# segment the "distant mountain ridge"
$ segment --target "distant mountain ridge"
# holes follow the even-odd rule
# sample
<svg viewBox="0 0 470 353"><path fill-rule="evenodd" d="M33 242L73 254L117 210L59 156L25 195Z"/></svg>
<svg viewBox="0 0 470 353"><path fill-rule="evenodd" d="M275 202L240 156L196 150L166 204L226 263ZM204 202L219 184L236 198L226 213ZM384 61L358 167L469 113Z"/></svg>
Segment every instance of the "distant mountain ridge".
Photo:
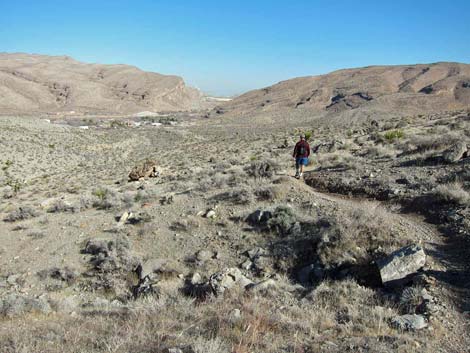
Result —
<svg viewBox="0 0 470 353"><path fill-rule="evenodd" d="M387 66L373 66L361 68L339 70L328 74L317 76L300 77L280 82L272 86L248 92L237 97L231 101L220 105L211 112L211 116L222 115L249 115L267 114L275 112L301 112L305 114L316 113L329 115L348 114L363 111L413 113L459 109L470 107L470 64L441 62L443 63L409 65Z"/></svg>
<svg viewBox="0 0 470 353"><path fill-rule="evenodd" d="M164 75L156 73L143 71L133 66L119 65L88 64L77 61L67 56L53 56L17 53L0 53L0 113L6 114L13 113L55 112L73 111L88 113L135 113L143 111L179 111L206 108L208 104L201 92L194 88L186 86L181 77Z"/></svg>

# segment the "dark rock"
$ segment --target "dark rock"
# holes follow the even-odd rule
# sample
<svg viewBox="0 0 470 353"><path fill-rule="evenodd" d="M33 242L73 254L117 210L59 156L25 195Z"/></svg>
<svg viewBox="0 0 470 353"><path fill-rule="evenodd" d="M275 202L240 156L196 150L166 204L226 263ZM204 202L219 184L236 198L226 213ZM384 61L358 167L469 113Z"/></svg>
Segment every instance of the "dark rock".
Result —
<svg viewBox="0 0 470 353"><path fill-rule="evenodd" d="M269 211L257 210L251 214L247 217L246 222L250 224L251 226L266 227L269 220L272 216L272 212Z"/></svg>

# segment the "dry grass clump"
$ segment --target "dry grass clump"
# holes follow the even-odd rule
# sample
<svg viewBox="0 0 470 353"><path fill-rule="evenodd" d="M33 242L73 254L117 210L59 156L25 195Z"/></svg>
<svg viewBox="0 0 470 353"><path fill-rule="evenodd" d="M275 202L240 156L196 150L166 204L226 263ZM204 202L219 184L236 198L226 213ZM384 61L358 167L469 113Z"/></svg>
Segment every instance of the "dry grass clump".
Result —
<svg viewBox="0 0 470 353"><path fill-rule="evenodd" d="M463 137L460 133L452 132L453 133L439 134L417 135L412 136L408 139L402 143L398 144L398 148L409 154L414 153L436 152L441 151L451 146L462 139Z"/></svg>
<svg viewBox="0 0 470 353"><path fill-rule="evenodd" d="M254 161L247 166L245 170L248 175L254 178L271 178L278 172L280 167L278 163L274 160L268 159L269 160Z"/></svg>
<svg viewBox="0 0 470 353"><path fill-rule="evenodd" d="M70 212L75 212L79 210L80 209L71 204L61 199L58 199L52 204L50 208L48 208L47 212L51 213Z"/></svg>
<svg viewBox="0 0 470 353"><path fill-rule="evenodd" d="M391 216L384 208L368 203L358 204L358 207L345 212L333 219L330 226L324 228L321 232L321 239L317 248L317 252L323 265L327 268L332 268L340 266L347 263L352 264L366 264L377 257L390 252L398 247L406 245L413 240L403 234L398 234L391 220Z"/></svg>
<svg viewBox="0 0 470 353"><path fill-rule="evenodd" d="M199 185L197 189L202 192L206 192L210 190L224 188L228 186L231 187L235 187L240 185L246 182L246 174L244 170L239 166L233 166L225 170L219 171L213 170L208 173L204 170L198 174Z"/></svg>
<svg viewBox="0 0 470 353"><path fill-rule="evenodd" d="M121 201L116 192L108 188L101 187L96 189L91 193L94 197L93 203L93 207L100 209L115 209L121 207Z"/></svg>
<svg viewBox="0 0 470 353"><path fill-rule="evenodd" d="M366 156L373 158L395 158L398 152L390 145L382 145L378 145L369 147L366 152Z"/></svg>
<svg viewBox="0 0 470 353"><path fill-rule="evenodd" d="M273 201L282 199L285 195L287 190L279 185L273 185L271 186L265 187L261 187L255 190L254 193L258 201Z"/></svg>
<svg viewBox="0 0 470 353"><path fill-rule="evenodd" d="M381 334L390 333L387 322L388 318L396 313L389 303L385 303L372 289L362 286L351 280L346 280L342 281L324 281L311 292L306 298L312 302L312 311L316 312L316 319L319 320L317 329L321 329L320 323L329 322L330 326L336 328L338 335L368 335L377 336Z"/></svg>
<svg viewBox="0 0 470 353"><path fill-rule="evenodd" d="M250 204L253 200L253 195L251 191L252 190L242 189L237 189L235 190L231 190L217 195L213 197L214 200L219 201L223 201L238 205L245 205Z"/></svg>
<svg viewBox="0 0 470 353"><path fill-rule="evenodd" d="M461 205L465 206L466 205L470 205L470 193L464 189L462 185L457 182L451 183L437 186L434 191L434 195L436 199L442 202L447 203Z"/></svg>
<svg viewBox="0 0 470 353"><path fill-rule="evenodd" d="M304 299L297 298L289 292L277 293L272 291L261 296L235 290L229 291L222 300L210 299L199 303L175 291L162 293L160 297L149 296L138 300L128 308L103 308L72 316L59 314L51 316L36 315L1 321L0 329L0 351L5 353L22 352L74 353L97 352L117 353L132 352L164 352L176 347L185 352L224 353L254 353L303 352L322 351L318 345L326 341L334 342L341 352L342 339L353 336L359 338L403 337L407 333L399 333L390 329L386 320L397 312L380 299L373 290L361 286L351 280L338 282L323 282Z"/></svg>
<svg viewBox="0 0 470 353"><path fill-rule="evenodd" d="M401 139L405 136L404 132L402 130L398 129L399 130L391 130L384 133L383 137L384 137L386 141L391 142Z"/></svg>
<svg viewBox="0 0 470 353"><path fill-rule="evenodd" d="M39 216L39 212L30 206L22 206L10 212L3 220L6 222L14 222L28 219Z"/></svg>
<svg viewBox="0 0 470 353"><path fill-rule="evenodd" d="M356 157L349 153L344 151L339 151L331 153L319 154L318 153L317 158L318 164L325 169L334 169L351 170L355 170L359 169L362 165L361 161Z"/></svg>

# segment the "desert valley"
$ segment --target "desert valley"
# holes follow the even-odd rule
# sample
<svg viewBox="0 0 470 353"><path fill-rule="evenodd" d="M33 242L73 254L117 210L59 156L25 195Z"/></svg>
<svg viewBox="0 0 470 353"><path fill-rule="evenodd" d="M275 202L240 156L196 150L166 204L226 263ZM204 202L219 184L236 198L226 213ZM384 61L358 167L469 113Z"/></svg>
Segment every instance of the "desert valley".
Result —
<svg viewBox="0 0 470 353"><path fill-rule="evenodd" d="M69 57L3 53L0 58L0 352L150 352L160 353L287 352L468 352L470 340L470 64L446 62L396 66L375 66L341 70L318 76L299 77L228 99L212 98L185 84L182 78L143 71L128 65L85 64ZM313 151L302 179L294 178L293 149L300 133L305 134Z"/></svg>

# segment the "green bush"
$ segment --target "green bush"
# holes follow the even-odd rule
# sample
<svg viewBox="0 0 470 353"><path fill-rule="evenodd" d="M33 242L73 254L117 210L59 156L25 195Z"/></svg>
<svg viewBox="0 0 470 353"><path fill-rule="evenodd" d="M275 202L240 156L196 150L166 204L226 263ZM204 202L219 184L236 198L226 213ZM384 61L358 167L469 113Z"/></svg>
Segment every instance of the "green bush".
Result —
<svg viewBox="0 0 470 353"><path fill-rule="evenodd" d="M384 138L388 141L390 142L396 139L400 139L404 137L404 132L401 130L390 130L392 131L388 131L384 134Z"/></svg>
<svg viewBox="0 0 470 353"><path fill-rule="evenodd" d="M313 132L311 131L306 131L305 134L305 138L307 141L311 139L310 138L312 137Z"/></svg>
<svg viewBox="0 0 470 353"><path fill-rule="evenodd" d="M106 197L108 193L108 191L107 189L99 188L100 189L95 189L92 194L97 197L100 201L103 201Z"/></svg>
<svg viewBox="0 0 470 353"><path fill-rule="evenodd" d="M297 218L294 211L291 207L282 205L277 207L273 212L271 218L269 219L267 224L269 229L276 231L280 235L287 235L291 233L296 222L297 222Z"/></svg>

